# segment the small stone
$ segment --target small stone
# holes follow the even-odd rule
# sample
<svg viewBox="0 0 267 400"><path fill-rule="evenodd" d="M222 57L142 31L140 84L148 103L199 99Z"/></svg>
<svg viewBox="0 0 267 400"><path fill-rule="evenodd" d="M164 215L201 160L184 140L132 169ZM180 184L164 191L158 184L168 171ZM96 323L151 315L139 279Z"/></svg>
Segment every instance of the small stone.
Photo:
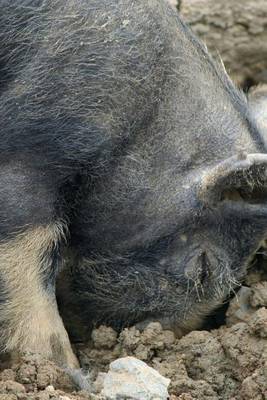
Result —
<svg viewBox="0 0 267 400"><path fill-rule="evenodd" d="M50 385L46 387L45 390L50 392L54 392L55 390L54 386Z"/></svg>
<svg viewBox="0 0 267 400"><path fill-rule="evenodd" d="M143 362L133 357L126 357L124 358L118 359L110 364L110 369L104 378L104 387L101 393L108 400L117 400L125 398L133 400L167 400L168 396L168 392L167 389L170 383L170 380L162 376L155 370Z"/></svg>

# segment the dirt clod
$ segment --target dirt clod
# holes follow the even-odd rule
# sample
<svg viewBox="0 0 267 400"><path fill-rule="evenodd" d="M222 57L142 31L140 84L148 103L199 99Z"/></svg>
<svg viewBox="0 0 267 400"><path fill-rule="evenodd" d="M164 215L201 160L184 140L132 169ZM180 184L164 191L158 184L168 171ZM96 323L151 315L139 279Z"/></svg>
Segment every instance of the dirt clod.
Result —
<svg viewBox="0 0 267 400"><path fill-rule="evenodd" d="M169 392L171 400L246 400L250 399L265 400L267 395L267 309L263 306L267 295L267 288L266 281L254 283L251 287L241 288L241 294L231 300L227 316L228 325L223 325L217 329L194 331L179 339L170 330L164 330L159 322L154 322L147 325L143 331L134 326L117 333L111 328L103 326L93 330L91 340L76 347L82 366L90 369L90 376L93 382L94 394L79 391L69 374L50 361L46 361L32 355L26 355L16 364L3 370L0 375L0 400L94 400L107 399L100 394L103 388L103 381L109 369L110 363L122 357L134 357L144 361L166 378L170 379ZM249 313L241 314L240 309L250 309Z"/></svg>
<svg viewBox="0 0 267 400"><path fill-rule="evenodd" d="M117 340L117 332L115 332L112 328L104 326L101 326L97 329L93 329L91 337L95 348L102 348L111 349L116 344Z"/></svg>

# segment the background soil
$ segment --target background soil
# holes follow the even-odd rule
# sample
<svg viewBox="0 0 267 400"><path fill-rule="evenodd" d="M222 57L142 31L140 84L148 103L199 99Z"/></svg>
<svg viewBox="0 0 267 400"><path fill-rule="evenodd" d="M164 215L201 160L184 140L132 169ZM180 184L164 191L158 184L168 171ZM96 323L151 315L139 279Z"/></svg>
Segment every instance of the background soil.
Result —
<svg viewBox="0 0 267 400"><path fill-rule="evenodd" d="M240 1L230 0L166 0L178 8L185 21L190 24L194 32L204 40L212 54L216 56L220 55L228 72L237 83L244 86L263 82L267 83L267 0L244 0Z"/></svg>
<svg viewBox="0 0 267 400"><path fill-rule="evenodd" d="M2 359L0 377L0 400L36 400L101 399L99 385L101 376L96 380L99 373L107 371L110 362L120 357L131 355L144 361L171 380L169 391L171 399L190 400L229 400L267 400L267 263L263 255L249 273L243 285L230 302L229 308L225 307L219 312L222 323L214 329L206 328L217 323L218 319L215 315L210 317L205 330L194 331L177 340L172 332L165 330L156 322L149 325L141 333L135 326L117 333L111 328L102 326L92 332L91 338L88 342L75 345L82 366L90 370L90 380L95 383L93 388L96 394L79 391L74 381L78 382L78 376L73 382L68 373L52 363L31 355L26 355L17 363ZM231 0L218 1L210 0L184 0L178 3L174 0L169 0L174 6L178 5L180 12L191 25L194 31L201 36L215 56L219 52L231 76L244 87L261 82L267 82L267 0L245 0L238 2ZM89 377L83 377L86 382Z"/></svg>

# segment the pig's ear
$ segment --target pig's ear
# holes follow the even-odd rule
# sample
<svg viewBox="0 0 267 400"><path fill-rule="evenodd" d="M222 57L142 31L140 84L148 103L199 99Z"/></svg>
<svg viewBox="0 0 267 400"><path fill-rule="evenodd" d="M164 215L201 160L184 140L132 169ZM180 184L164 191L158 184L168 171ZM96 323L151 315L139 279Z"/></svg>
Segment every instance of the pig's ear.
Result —
<svg viewBox="0 0 267 400"><path fill-rule="evenodd" d="M198 198L204 203L215 206L220 202L230 200L241 201L239 200L247 201L251 203L267 203L267 154L255 153L257 154L241 154L236 157L232 157L220 163L202 176L198 193Z"/></svg>
<svg viewBox="0 0 267 400"><path fill-rule="evenodd" d="M267 84L264 84L251 89L250 90L248 96L248 100L249 108L251 115L254 119L259 131L266 146L267 142Z"/></svg>

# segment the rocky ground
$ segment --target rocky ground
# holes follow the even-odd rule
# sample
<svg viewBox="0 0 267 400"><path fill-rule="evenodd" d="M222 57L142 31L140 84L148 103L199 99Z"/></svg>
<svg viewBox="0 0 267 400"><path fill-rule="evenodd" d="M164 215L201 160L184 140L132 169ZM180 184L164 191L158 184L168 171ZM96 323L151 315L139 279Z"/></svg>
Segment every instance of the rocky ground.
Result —
<svg viewBox="0 0 267 400"><path fill-rule="evenodd" d="M164 329L156 322L149 324L141 333L135 326L116 333L112 328L102 326L92 332L91 339L87 343L76 345L76 350L82 366L90 371L90 376L84 376L82 380L76 376L73 381L67 372L62 370L51 362L39 359L35 356L27 355L17 364L9 366L3 362L0 377L0 400L50 400L121 399L125 398L115 394L118 382L112 377L105 375L113 361L128 356L132 356L152 367L164 377L170 379L168 390L170 400L207 400L262 400L267 399L267 270L265 262L251 270L244 284L230 302L225 317L225 323L216 329L194 331L179 339L175 338L173 332ZM89 384L93 393L79 391L74 381ZM151 396L145 392L139 397L133 397L141 400L150 399L167 399L166 395ZM142 374L150 374L144 367ZM147 383L154 379L148 375ZM120 381L124 380L124 375L120 374Z"/></svg>

